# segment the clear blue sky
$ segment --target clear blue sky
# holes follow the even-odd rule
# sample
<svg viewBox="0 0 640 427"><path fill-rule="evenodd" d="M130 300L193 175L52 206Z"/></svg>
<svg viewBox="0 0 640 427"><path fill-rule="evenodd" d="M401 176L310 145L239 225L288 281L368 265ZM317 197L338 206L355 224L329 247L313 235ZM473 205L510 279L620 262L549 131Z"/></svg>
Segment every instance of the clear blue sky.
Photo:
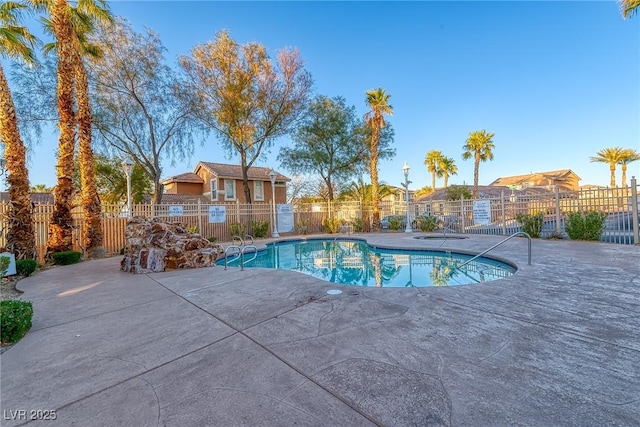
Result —
<svg viewBox="0 0 640 427"><path fill-rule="evenodd" d="M379 163L381 181L398 186L403 179L401 168L405 160L411 167L412 189L431 184L431 179L423 163L426 153L434 148L455 159L460 173L450 178L450 184L473 184L473 161L462 161L462 149L469 132L484 129L495 134L495 160L480 165L480 184L487 184L501 176L570 168L582 178L581 184L609 185L609 173L607 165L590 163L588 158L604 147L622 146L640 150L640 15L624 21L616 1L581 2L487 2L255 2L111 1L113 13L127 18L138 31L147 26L159 34L168 51L167 60L174 65L177 55L186 54L197 44L212 40L218 30L227 29L238 43L254 41L264 44L272 55L282 47L297 47L314 79L316 94L345 97L349 105L354 105L360 115L366 113L365 90L382 86L390 95L395 114L388 119L395 129L396 158ZM46 135L30 163L30 183L55 184L54 152L58 136ZM237 163L237 159L227 159L213 136L191 158L172 166L164 160L164 177L193 170L198 161ZM291 143L285 137L273 147L268 160L261 165L280 167L275 160L280 145ZM640 161L631 165L627 176L640 178Z"/></svg>

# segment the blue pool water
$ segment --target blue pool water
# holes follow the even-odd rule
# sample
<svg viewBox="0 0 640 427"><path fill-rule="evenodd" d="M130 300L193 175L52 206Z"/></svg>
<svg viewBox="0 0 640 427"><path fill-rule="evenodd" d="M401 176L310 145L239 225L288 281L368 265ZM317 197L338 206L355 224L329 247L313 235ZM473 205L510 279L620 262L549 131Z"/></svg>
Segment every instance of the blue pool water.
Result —
<svg viewBox="0 0 640 427"><path fill-rule="evenodd" d="M473 256L447 251L401 250L375 248L360 240L307 239L268 244L266 250L259 251L256 258L250 261L245 261L245 268L271 268L297 271L330 282L344 285L390 287L415 287L461 285L486 282L510 276L517 270L511 265L488 258L479 258L460 268L456 267ZM229 256L228 266L239 266L239 259ZM253 258L253 254L246 254L246 260ZM224 264L224 260L219 260L218 264Z"/></svg>

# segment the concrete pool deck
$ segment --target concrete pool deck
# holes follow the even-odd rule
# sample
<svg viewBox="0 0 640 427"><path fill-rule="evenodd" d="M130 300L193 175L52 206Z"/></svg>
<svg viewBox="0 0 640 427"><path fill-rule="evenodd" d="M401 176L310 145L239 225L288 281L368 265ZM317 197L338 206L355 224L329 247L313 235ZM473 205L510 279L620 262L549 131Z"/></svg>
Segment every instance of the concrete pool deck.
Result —
<svg viewBox="0 0 640 427"><path fill-rule="evenodd" d="M640 424L640 246L549 240L533 240L533 265L527 266L526 238L514 238L491 253L516 263L520 270L512 277L478 285L419 288L340 287L295 272L217 267L141 275L120 272L118 257L49 269L21 281L22 299L32 301L35 312L31 332L1 355L1 425L84 426L406 426L636 426ZM353 235L383 247L438 248L443 241L413 239L425 233L389 233ZM471 236L463 240L445 240L443 248L480 252L503 239L497 236ZM55 410L55 421L28 421L33 417L50 415ZM341 288L341 295L328 295L326 290Z"/></svg>

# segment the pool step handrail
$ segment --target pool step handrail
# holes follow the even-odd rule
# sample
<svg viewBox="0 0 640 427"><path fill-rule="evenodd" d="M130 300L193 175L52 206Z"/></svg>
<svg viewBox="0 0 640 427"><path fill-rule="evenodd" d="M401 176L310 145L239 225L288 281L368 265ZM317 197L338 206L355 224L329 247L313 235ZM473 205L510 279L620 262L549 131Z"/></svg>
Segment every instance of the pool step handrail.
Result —
<svg viewBox="0 0 640 427"><path fill-rule="evenodd" d="M531 238L529 234L520 230L519 232L514 233L491 247L484 251L476 255L470 259L461 264L456 267L460 268L466 265L506 242L511 239L517 236L522 235L528 238L528 265L531 265Z"/></svg>
<svg viewBox="0 0 640 427"><path fill-rule="evenodd" d="M224 268L226 271L228 263L233 262L241 257L242 250L240 245L230 245L226 248L225 249ZM231 259L230 258L231 255L234 255L235 257ZM232 250L237 252L232 254L231 252Z"/></svg>
<svg viewBox="0 0 640 427"><path fill-rule="evenodd" d="M228 262L233 262L238 259L240 259L240 264L241 270L245 270L244 269L245 258L244 257L245 253L249 252L248 250L252 251L254 254L253 258L245 261L250 262L257 258L258 250L257 252L257 247L253 244L254 242L253 236L247 235L243 238L237 234L232 237L232 242L239 241L241 244L232 244L228 246L225 250L225 256L224 269L227 269ZM236 251L237 253L229 254L230 250ZM229 255L234 255L235 257L229 260ZM245 243L249 241L249 244Z"/></svg>

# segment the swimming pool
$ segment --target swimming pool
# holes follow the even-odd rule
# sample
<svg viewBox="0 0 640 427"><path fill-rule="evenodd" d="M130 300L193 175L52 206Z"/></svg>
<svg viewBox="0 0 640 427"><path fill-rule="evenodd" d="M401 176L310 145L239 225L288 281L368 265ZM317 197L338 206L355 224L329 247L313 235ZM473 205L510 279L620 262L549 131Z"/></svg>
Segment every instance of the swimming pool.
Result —
<svg viewBox="0 0 640 427"><path fill-rule="evenodd" d="M489 258L481 257L458 269L458 267L473 256L449 251L415 250L400 250L372 247L363 240L323 239L308 239L269 243L266 250L259 251L252 261L253 254L246 254L245 268L267 268L297 271L330 282L345 285L387 287L415 287L463 285L486 282L511 276L517 269L512 265ZM228 266L239 266L239 260L235 257L228 259ZM217 264L224 264L224 260L220 260Z"/></svg>

